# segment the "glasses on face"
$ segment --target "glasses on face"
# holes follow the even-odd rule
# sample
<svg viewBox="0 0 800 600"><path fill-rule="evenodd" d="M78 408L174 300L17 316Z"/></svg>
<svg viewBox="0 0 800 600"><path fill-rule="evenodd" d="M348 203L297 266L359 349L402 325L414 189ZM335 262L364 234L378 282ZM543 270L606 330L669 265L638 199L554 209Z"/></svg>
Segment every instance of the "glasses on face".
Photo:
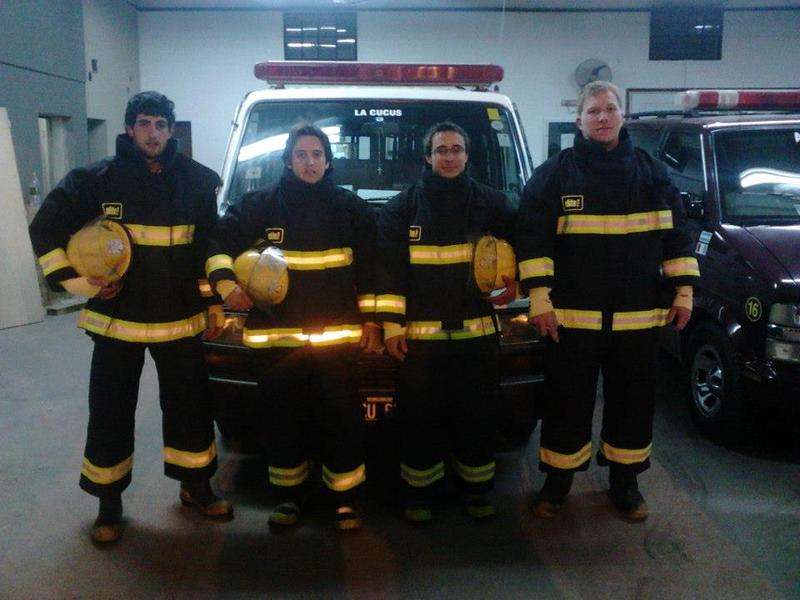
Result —
<svg viewBox="0 0 800 600"><path fill-rule="evenodd" d="M434 154L440 157L444 157L445 158L449 156L459 157L465 153L465 148L459 145L455 145L450 147L442 146L436 147L433 151Z"/></svg>

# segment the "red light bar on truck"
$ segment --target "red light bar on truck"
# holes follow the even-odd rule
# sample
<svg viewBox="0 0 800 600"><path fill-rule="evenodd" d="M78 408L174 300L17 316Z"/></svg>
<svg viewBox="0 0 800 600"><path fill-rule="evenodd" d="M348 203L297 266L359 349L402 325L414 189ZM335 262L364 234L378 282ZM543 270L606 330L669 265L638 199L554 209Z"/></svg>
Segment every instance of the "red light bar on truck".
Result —
<svg viewBox="0 0 800 600"><path fill-rule="evenodd" d="M677 103L686 111L697 109L703 110L716 109L765 110L775 110L800 109L800 90L691 90L677 94Z"/></svg>
<svg viewBox="0 0 800 600"><path fill-rule="evenodd" d="M502 66L487 64L426 64L316 61L270 61L256 64L255 77L271 84L278 85L290 83L324 84L383 85L416 85L465 86L474 85L484 87L502 80L504 73Z"/></svg>

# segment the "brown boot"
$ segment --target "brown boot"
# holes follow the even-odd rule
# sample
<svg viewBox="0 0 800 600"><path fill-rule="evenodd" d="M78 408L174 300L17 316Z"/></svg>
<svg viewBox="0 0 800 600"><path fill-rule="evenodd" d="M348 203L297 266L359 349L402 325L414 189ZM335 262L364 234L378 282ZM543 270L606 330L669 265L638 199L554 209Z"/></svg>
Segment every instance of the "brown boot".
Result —
<svg viewBox="0 0 800 600"><path fill-rule="evenodd" d="M546 519L553 518L561 509L571 488L574 477L574 472L570 471L547 472L545 484L536 496L532 506L532 511L535 516Z"/></svg>
<svg viewBox="0 0 800 600"><path fill-rule="evenodd" d="M219 519L229 519L233 518L233 506L227 501L215 495L211 487L208 479L196 482L182 482L179 497L180 501L184 506L193 507L204 516Z"/></svg>
<svg viewBox="0 0 800 600"><path fill-rule="evenodd" d="M94 523L90 534L92 541L99 545L105 545L118 541L122 535L122 505L120 493L100 498L98 515Z"/></svg>

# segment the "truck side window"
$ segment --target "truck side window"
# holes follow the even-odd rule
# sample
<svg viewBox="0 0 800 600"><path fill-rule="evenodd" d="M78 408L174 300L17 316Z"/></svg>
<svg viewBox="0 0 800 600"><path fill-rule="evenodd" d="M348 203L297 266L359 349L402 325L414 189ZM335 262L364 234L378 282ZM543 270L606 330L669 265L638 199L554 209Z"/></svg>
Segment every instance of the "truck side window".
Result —
<svg viewBox="0 0 800 600"><path fill-rule="evenodd" d="M674 131L669 133L661 158L667 165L671 178L680 191L700 195L704 192L705 188L700 135L696 133Z"/></svg>
<svg viewBox="0 0 800 600"><path fill-rule="evenodd" d="M657 156L657 152L658 142L661 136L661 129L637 129L628 130L634 146L638 147L645 151L653 156Z"/></svg>

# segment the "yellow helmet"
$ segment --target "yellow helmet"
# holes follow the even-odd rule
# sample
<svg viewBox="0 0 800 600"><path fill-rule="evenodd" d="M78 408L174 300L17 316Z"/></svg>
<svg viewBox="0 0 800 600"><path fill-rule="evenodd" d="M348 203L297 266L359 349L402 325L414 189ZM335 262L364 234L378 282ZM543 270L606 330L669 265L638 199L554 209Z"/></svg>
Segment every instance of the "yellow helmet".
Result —
<svg viewBox="0 0 800 600"><path fill-rule="evenodd" d="M106 219L97 219L77 231L70 239L67 246L67 256L70 263L81 276L99 278L109 282L119 281L129 268L132 256L132 244L127 230L119 223Z"/></svg>
<svg viewBox="0 0 800 600"><path fill-rule="evenodd" d="M478 239L474 246L473 259L473 275L477 286L482 293L488 294L495 290L507 287L502 276L514 279L516 275L516 258L512 247L508 242L490 235L484 235Z"/></svg>
<svg viewBox="0 0 800 600"><path fill-rule="evenodd" d="M247 294L258 308L263 308L282 302L286 296L289 284L288 267L288 262L279 248L272 246L264 248L252 248L242 253L234 262L234 271L239 285Z"/></svg>

